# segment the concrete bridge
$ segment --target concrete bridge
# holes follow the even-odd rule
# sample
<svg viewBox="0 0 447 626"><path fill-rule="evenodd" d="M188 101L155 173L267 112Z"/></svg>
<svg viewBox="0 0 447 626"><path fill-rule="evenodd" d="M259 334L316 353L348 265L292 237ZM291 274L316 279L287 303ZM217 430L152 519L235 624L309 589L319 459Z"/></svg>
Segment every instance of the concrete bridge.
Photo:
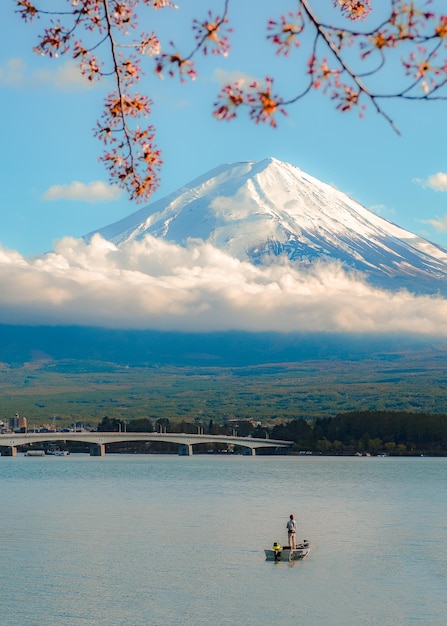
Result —
<svg viewBox="0 0 447 626"><path fill-rule="evenodd" d="M94 432L82 432L10 433L0 435L0 449L3 448L5 456L16 456L18 447L33 443L46 442L57 442L76 441L90 444L90 455L95 456L105 456L105 444L119 442L152 441L172 443L179 445L179 456L192 456L194 445L210 443L216 443L241 446L245 448L244 454L255 456L257 448L280 447L286 448L294 445L291 441L246 437L219 435L172 433L137 433L115 432Z"/></svg>

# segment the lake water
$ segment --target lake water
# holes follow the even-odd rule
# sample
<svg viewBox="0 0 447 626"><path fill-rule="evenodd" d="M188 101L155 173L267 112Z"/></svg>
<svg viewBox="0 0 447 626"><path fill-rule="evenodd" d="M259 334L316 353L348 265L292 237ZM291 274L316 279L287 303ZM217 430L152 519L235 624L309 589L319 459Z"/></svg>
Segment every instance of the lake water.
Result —
<svg viewBox="0 0 447 626"><path fill-rule="evenodd" d="M200 454L192 457L111 455L101 458L78 455L39 458L23 457L0 457L0 626L135 626L183 624L198 625L391 625L445 626L447 622L447 459L413 458L248 457ZM309 539L313 549L307 560L293 564L265 562L263 550L276 540L285 543L287 518L293 512L298 520L298 539Z"/></svg>

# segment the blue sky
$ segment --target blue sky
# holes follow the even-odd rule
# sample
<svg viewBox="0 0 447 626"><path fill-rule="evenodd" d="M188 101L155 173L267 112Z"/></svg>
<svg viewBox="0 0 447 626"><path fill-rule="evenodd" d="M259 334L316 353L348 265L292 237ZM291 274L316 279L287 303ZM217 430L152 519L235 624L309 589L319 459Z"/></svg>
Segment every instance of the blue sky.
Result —
<svg viewBox="0 0 447 626"><path fill-rule="evenodd" d="M263 77L273 74L281 92L290 97L300 90L295 81L307 59L299 48L289 59L279 59L265 37L265 21L272 16L272 2L249 0L232 4L233 50L227 58L211 56L197 59L198 80L183 85L176 79L159 80L148 67L139 89L148 93L154 101L152 122L157 128L156 142L162 151L163 164L161 186L151 200L159 199L221 163L263 159L270 156L292 164L347 193L367 207L403 227L447 248L447 103L388 102L383 105L402 133L399 137L369 104L363 120L355 113L339 114L330 99L317 90L289 109L287 117L278 117L278 128L254 124L243 114L234 122L217 122L212 116L212 106L223 79L233 76ZM107 82L91 88L81 80L67 57L51 60L31 52L41 25L26 26L14 12L14 1L7 0L0 24L0 83L2 119L2 159L0 171L1 246L17 258L33 259L55 248L63 255L65 237L75 238L120 219L140 208L121 194L115 194L109 189L107 173L98 159L102 148L91 132L102 109L102 100L108 89ZM201 0L190 3L179 0L179 10L146 12L152 23L142 20L142 28L150 31L155 25L165 40L173 39L188 50L193 43L190 27L193 17L205 17L211 3ZM280 0L273 5L277 16L295 7L291 0ZM326 18L333 16L332 2L327 0ZM396 77L388 73L384 83L390 85Z"/></svg>
<svg viewBox="0 0 447 626"><path fill-rule="evenodd" d="M289 60L278 60L271 45L264 41L264 24L273 11L269 2L247 2L242 9L234 3L233 52L227 57L197 58L199 77L194 83L183 85L171 78L161 81L148 71L141 84L154 99L153 120L158 132L157 142L163 153L164 164L160 189L152 199L160 198L220 163L247 160L260 160L270 155L291 163L348 193L363 204L402 226L447 247L447 232L426 221L442 221L447 213L447 183L443 192L422 184L432 176L447 172L445 103L388 103L384 105L401 130L400 138L369 105L364 120L359 120L357 113L338 114L329 98L318 92L288 109L288 117L278 119L278 129L253 124L243 113L235 122L218 122L211 115L212 105L219 89L219 74L235 72L260 77L274 73L287 95L292 94L294 69L301 61L299 49ZM78 80L68 57L50 61L31 52L39 24L34 27L25 26L14 12L14 3L8 0L9 10L5 9L0 26L2 45L0 52L0 85L4 121L2 131L3 158L0 173L1 205L0 243L26 255L51 249L54 240L67 235L79 236L131 213L138 208L124 196L92 202L47 198L46 194L52 186L69 186L76 182L86 185L96 181L108 182L104 166L96 160L102 149L91 130L99 116L106 84L88 89ZM195 0L193 13L183 1L178 10L158 12L162 32L166 34L166 26L160 14L165 13L174 29L168 36L187 44L192 17L206 15L207 1ZM292 6L292 2L278 2L274 13L279 14ZM152 19L154 11L146 14Z"/></svg>

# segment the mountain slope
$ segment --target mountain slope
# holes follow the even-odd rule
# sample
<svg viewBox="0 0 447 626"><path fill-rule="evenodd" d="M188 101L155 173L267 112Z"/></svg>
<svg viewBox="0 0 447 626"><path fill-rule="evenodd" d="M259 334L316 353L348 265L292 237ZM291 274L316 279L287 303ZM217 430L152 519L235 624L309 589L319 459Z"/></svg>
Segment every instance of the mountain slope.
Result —
<svg viewBox="0 0 447 626"><path fill-rule="evenodd" d="M343 193L307 174L295 166L270 158L259 162L247 162L223 165L211 171L170 195L147 206L119 221L96 231L119 246L132 239L140 239L147 234L185 245L189 239L202 239L238 258L256 263L271 262L273 257L284 254L293 262L308 263L320 258L342 261L346 267L364 272L372 284L389 289L406 288L416 293L447 293L447 250L429 242L376 215ZM89 233L85 239L90 240L94 233Z"/></svg>

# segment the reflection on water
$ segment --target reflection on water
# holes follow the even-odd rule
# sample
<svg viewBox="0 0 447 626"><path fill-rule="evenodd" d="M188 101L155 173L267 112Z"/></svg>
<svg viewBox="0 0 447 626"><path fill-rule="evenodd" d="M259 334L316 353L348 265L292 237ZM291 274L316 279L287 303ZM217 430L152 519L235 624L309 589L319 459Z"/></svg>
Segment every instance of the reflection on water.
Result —
<svg viewBox="0 0 447 626"><path fill-rule="evenodd" d="M23 458L0 457L0 563L2 598L0 618L1 626L37 626L185 624L228 624L261 625L301 623L305 625L445 625L447 494L447 459L431 459L202 456L189 457L108 455L105 459L73 454L69 457ZM309 539L313 549L306 560L288 563L265 562L264 549L274 542L286 543L286 521L292 511L298 520L298 540Z"/></svg>

